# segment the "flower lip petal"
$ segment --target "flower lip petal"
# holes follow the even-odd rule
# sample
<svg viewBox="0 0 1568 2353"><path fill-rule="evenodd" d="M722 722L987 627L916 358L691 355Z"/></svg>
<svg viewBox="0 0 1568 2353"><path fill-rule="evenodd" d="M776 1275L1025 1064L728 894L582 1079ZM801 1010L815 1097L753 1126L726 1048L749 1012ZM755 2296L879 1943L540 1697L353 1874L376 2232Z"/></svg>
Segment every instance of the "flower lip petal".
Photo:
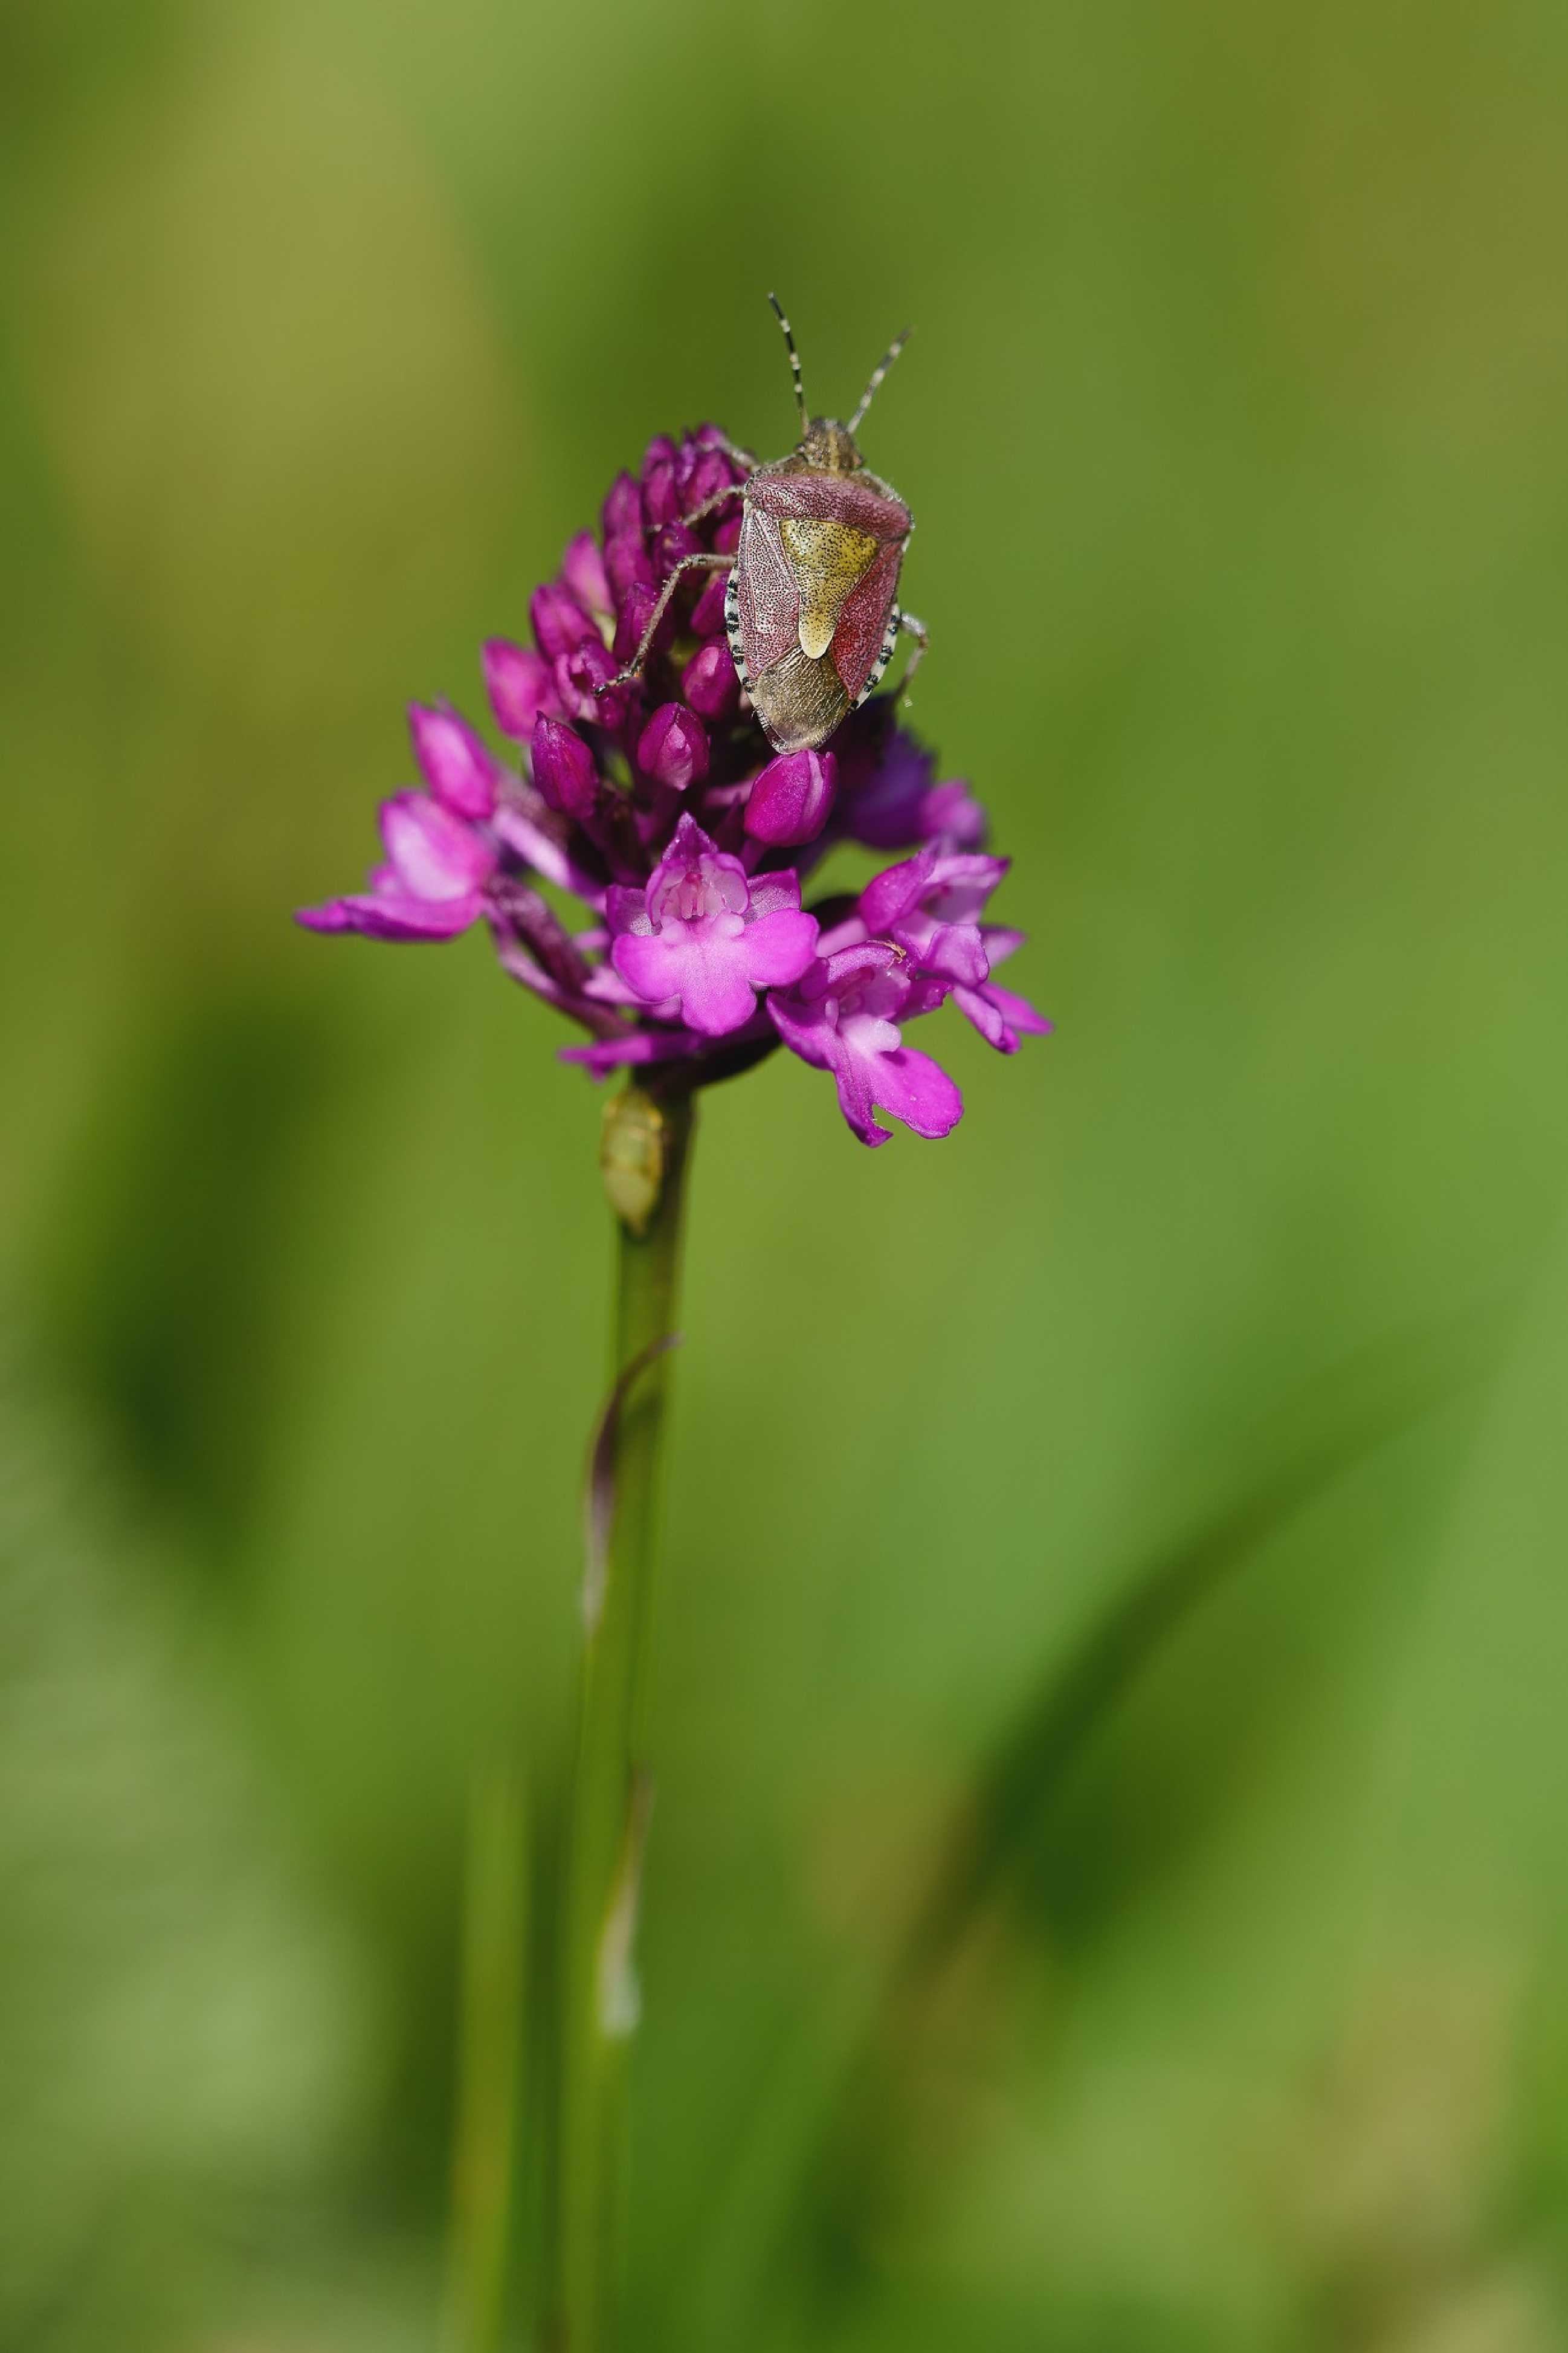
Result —
<svg viewBox="0 0 1568 2353"><path fill-rule="evenodd" d="M656 934L620 934L612 945L612 961L616 971L637 996L651 1005L678 997L685 1025L712 1037L726 1034L749 1020L755 1009L755 991L735 942L722 935L723 917L670 925Z"/></svg>
<svg viewBox="0 0 1568 2353"><path fill-rule="evenodd" d="M963 1096L954 1080L930 1056L915 1049L902 1046L877 1055L875 1071L870 1082L875 1102L889 1114L929 1141L947 1135L963 1114Z"/></svg>

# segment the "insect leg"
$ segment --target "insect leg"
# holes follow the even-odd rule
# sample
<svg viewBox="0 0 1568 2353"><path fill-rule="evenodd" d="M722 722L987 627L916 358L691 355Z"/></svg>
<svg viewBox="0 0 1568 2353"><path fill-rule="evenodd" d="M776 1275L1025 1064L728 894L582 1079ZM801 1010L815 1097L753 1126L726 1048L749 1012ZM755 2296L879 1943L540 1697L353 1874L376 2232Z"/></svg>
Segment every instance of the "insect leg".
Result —
<svg viewBox="0 0 1568 2353"><path fill-rule="evenodd" d="M704 519L730 500L743 494L745 484L736 483L726 486L700 502L696 509L679 517L680 523L689 526Z"/></svg>
<svg viewBox="0 0 1568 2353"><path fill-rule="evenodd" d="M733 555L719 554L693 554L678 563L666 581L631 661L617 675L595 691L601 696L638 678L646 665L652 643L668 606L683 576L697 571L728 570L733 567Z"/></svg>
<svg viewBox="0 0 1568 2353"><path fill-rule="evenodd" d="M900 609L898 618L898 627L916 642L898 691L900 696L907 691L910 682L930 645L930 633L923 622L910 613Z"/></svg>

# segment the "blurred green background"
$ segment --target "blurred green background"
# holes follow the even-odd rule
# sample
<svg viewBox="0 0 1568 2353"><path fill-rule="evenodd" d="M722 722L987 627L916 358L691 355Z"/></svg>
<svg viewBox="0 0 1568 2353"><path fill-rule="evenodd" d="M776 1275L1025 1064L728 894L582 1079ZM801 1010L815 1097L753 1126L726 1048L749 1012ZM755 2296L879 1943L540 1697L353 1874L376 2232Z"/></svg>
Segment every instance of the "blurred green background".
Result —
<svg viewBox="0 0 1568 2353"><path fill-rule="evenodd" d="M416 953L307 938L288 911L358 881L378 797L408 778L404 702L449 693L478 714L479 638L524 628L527 593L653 430L711 416L766 453L791 438L788 384L764 290L784 293L817 403L841 406L906 317L918 336L873 416L867 450L920 515L906 586L935 639L914 714L1017 859L1000 912L1033 934L1015 974L1060 1027L1008 1064L943 1018L969 1113L950 1144L860 1151L818 1077L784 1056L704 1104L658 1639L656 1819L636 2084L631 2335L638 2352L1543 2353L1568 2339L1567 929L1568 16L1548 0L1012 5L510 6L502 0L9 0L0 25L6 1131L0 1305L0 2345L25 2353L399 2353L434 2344L439 2306L465 1791L475 1754L515 1741L548 1822L569 1693L579 1460L603 1382L609 1247L594 1168L599 1101L479 939ZM910 1956L910 1926L946 1853L944 1933Z"/></svg>

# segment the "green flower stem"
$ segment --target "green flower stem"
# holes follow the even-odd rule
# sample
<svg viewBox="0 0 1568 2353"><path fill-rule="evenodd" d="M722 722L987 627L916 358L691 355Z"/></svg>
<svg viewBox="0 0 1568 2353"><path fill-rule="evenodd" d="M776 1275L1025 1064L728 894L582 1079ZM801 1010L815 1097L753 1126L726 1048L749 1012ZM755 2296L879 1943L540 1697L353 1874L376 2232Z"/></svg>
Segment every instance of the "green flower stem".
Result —
<svg viewBox="0 0 1568 2353"><path fill-rule="evenodd" d="M622 2266L626 2064L637 2007L633 1947L651 1786L641 1755L647 1652L669 1363L664 1352L674 1336L686 1176L694 1114L688 1096L660 1097L633 1083L609 1103L601 1164L619 1229L612 1392L590 1474L580 1713L565 1862L556 2129L552 2188L552 2345L561 2353L610 2353Z"/></svg>

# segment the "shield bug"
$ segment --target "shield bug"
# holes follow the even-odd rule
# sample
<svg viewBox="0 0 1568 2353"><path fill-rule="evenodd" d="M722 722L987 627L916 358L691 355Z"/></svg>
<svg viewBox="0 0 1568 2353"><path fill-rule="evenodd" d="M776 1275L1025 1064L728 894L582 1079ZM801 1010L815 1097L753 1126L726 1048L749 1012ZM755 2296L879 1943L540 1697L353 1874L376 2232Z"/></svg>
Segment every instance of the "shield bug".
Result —
<svg viewBox="0 0 1568 2353"><path fill-rule="evenodd" d="M901 562L913 524L911 512L889 484L865 469L854 435L908 337L906 329L876 368L848 423L809 416L794 335L775 295L769 294L787 345L802 433L794 451L764 465L738 450L731 453L747 470L745 480L715 494L682 520L693 523L738 495L744 504L736 554L689 554L671 571L631 662L601 693L640 675L668 603L685 576L702 571L729 570L724 618L735 668L773 749L786 752L818 746L876 689L888 667L900 628L916 641L905 683L930 642L923 625L896 602Z"/></svg>

